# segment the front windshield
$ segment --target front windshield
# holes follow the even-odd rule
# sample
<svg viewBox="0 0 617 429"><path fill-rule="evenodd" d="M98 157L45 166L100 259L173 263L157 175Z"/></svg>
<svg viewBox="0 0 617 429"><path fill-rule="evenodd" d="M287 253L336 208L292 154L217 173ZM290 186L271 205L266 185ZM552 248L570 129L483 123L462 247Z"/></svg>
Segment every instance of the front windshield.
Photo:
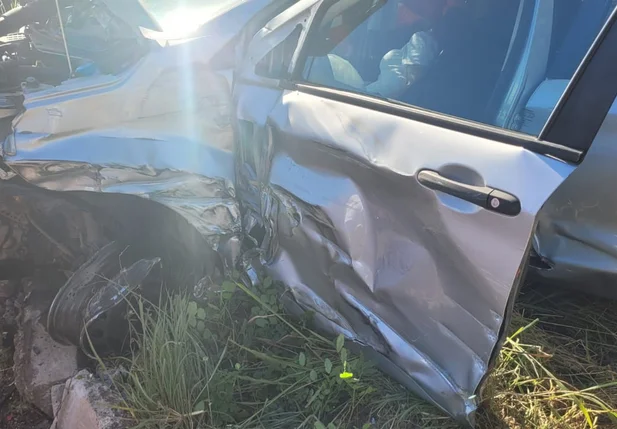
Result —
<svg viewBox="0 0 617 429"><path fill-rule="evenodd" d="M197 29L198 27L236 4L240 3L245 0L140 0L143 5L156 20L162 28L165 33L180 36L188 34Z"/></svg>

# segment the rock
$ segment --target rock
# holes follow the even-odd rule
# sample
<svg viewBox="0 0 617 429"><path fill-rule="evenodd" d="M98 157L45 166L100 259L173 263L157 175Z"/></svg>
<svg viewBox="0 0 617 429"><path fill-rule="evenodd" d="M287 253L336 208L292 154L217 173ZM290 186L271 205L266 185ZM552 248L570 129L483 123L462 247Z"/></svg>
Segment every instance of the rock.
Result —
<svg viewBox="0 0 617 429"><path fill-rule="evenodd" d="M55 385L51 389L51 398L53 414L54 417L58 417L57 416L61 407L62 402L64 398L64 393L65 387L64 383Z"/></svg>
<svg viewBox="0 0 617 429"><path fill-rule="evenodd" d="M121 383L128 379L130 374L123 365L119 365L119 366L107 368L97 367L95 375L102 383L111 388L113 388L115 383Z"/></svg>
<svg viewBox="0 0 617 429"><path fill-rule="evenodd" d="M40 409L49 416L53 418L53 410L51 396L51 390L54 385L61 383L77 373L78 368L77 355L77 348L73 346L64 346L51 339L43 325L43 310L35 304L24 305L18 321L18 326L14 341L15 346L14 361L15 384L22 397Z"/></svg>
<svg viewBox="0 0 617 429"><path fill-rule="evenodd" d="M121 398L107 386L96 378L86 370L82 370L74 377L65 383L64 396L61 407L54 423L54 429L124 429L130 427L133 423L125 413L112 407L121 403Z"/></svg>

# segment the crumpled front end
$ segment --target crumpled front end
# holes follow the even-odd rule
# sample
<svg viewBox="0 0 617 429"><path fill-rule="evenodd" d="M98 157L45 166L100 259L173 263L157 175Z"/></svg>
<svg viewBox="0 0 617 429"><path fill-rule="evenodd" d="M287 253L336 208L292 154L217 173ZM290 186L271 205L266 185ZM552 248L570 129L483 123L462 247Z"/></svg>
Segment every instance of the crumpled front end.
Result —
<svg viewBox="0 0 617 429"><path fill-rule="evenodd" d="M6 229L23 224L24 231L33 231L39 240L23 241L24 245L6 257L25 266L50 266L61 273L49 290L58 292L48 319L49 334L61 342L79 344L87 352L89 341L106 346L121 345L123 334L117 322L123 320L121 307L128 296L138 291L149 299L158 299L162 284L169 289L190 291L197 283L220 281L226 265L233 265L238 257L242 234L241 216L235 193L233 141L228 73L211 68L208 61L218 51L206 37L151 52L134 67L117 75L101 75L72 79L55 87L24 94L23 112L13 120L11 130L2 147L4 174L0 175L6 199L0 192L0 204L7 213ZM84 341L85 328L99 335ZM10 243L21 240L17 233L10 235ZM41 255L40 240L49 251ZM12 208L21 201L23 210ZM111 243L115 243L112 251L105 253ZM99 281L101 276L109 280L103 284ZM70 279L62 273L74 273Z"/></svg>
<svg viewBox="0 0 617 429"><path fill-rule="evenodd" d="M13 131L3 144L3 160L12 170L29 183L41 188L57 191L83 191L99 193L134 195L166 206L181 216L214 246L223 237L241 233L240 217L234 189L233 132L229 117L230 108L229 85L225 76L212 71L207 65L212 50L201 50L209 41L203 40L152 52L137 67L118 76L105 75L68 81L58 87L27 95L24 102L24 112L13 121Z"/></svg>
<svg viewBox="0 0 617 429"><path fill-rule="evenodd" d="M231 155L221 151L190 145L183 151L178 140L169 141L144 138L132 138L110 132L102 136L97 132L45 143L41 148L29 153L6 158L7 165L29 183L45 189L57 191L82 191L102 193L134 195L158 203L171 209L181 216L215 247L222 237L241 233L239 210L234 197L234 188L232 179L233 167ZM102 147L105 153L96 159L90 159L91 155L101 152ZM78 148L82 155L75 153L74 148Z"/></svg>

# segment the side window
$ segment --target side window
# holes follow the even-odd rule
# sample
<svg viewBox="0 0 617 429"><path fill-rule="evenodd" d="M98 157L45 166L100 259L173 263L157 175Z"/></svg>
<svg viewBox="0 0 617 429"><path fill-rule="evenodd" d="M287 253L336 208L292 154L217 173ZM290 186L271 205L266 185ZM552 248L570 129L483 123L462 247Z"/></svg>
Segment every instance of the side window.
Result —
<svg viewBox="0 0 617 429"><path fill-rule="evenodd" d="M262 59L255 67L255 74L264 77L276 79L283 79L288 77L289 66L298 45L299 39L302 32L302 26L298 25L288 37L284 41L280 43Z"/></svg>
<svg viewBox="0 0 617 429"><path fill-rule="evenodd" d="M615 0L338 0L317 18L307 41L303 78L307 82L379 97L462 118L534 135L538 135L585 55L615 6Z"/></svg>

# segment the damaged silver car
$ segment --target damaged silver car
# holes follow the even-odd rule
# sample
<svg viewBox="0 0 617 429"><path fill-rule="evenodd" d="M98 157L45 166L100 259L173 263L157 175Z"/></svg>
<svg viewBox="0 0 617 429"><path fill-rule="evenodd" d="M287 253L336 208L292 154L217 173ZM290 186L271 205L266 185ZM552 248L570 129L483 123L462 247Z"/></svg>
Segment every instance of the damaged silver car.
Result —
<svg viewBox="0 0 617 429"><path fill-rule="evenodd" d="M6 126L2 149L0 255L7 267L59 267L73 276L56 281L59 291L49 314L48 329L57 341L81 344L85 328L101 343L113 342L120 300L137 287L156 294L161 281L189 287L218 281L227 269L242 268L247 274L266 273L288 285L297 311L313 310L321 330L344 334L393 377L462 422L473 424L478 395L499 351L516 296L529 271L540 278L614 296L617 264L614 182L617 63L613 59L617 35L613 0L251 0L231 3L184 39L170 39L145 7L136 1L86 0L71 3L39 0L28 7L53 7L9 28L3 47L2 104ZM97 42L80 45L84 33Z"/></svg>

